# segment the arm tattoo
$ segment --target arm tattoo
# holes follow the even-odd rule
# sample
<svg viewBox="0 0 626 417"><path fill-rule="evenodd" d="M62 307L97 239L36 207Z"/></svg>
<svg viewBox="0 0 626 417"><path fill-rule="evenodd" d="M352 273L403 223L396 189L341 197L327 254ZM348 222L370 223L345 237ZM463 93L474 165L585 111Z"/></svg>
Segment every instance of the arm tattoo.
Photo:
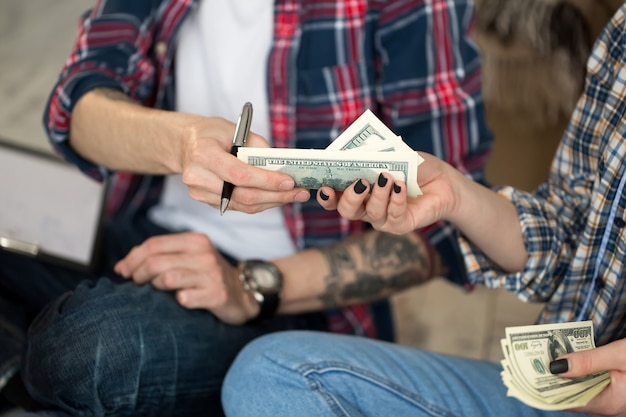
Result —
<svg viewBox="0 0 626 417"><path fill-rule="evenodd" d="M400 236L379 232L369 232L364 235L319 249L327 260L330 273L325 279L325 291L319 298L325 308L330 308L383 298L403 289L428 280L430 268L427 249L424 247L424 243L413 234Z"/></svg>

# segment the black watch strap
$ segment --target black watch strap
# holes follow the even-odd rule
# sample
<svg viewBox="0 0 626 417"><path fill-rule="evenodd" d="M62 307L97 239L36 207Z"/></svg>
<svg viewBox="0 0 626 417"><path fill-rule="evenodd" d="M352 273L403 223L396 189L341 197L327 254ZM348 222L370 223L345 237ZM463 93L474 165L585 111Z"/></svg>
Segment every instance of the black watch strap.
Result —
<svg viewBox="0 0 626 417"><path fill-rule="evenodd" d="M259 294L262 296L263 300L259 302L260 308L259 314L253 319L249 322L256 323L262 322L274 318L280 302L280 296L279 292L274 294ZM259 300L255 295L255 299Z"/></svg>

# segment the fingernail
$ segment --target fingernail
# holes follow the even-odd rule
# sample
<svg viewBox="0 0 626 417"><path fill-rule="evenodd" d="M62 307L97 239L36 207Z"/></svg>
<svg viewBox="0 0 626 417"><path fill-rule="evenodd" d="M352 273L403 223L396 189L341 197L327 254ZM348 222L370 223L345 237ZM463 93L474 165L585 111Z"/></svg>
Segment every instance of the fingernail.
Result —
<svg viewBox="0 0 626 417"><path fill-rule="evenodd" d="M553 374L559 374L567 372L569 369L569 364L567 359L558 359L556 360L551 362L549 366L550 372Z"/></svg>
<svg viewBox="0 0 626 417"><path fill-rule="evenodd" d="M399 185L395 184L394 183L393 190L396 194L399 194L401 191L401 187Z"/></svg>
<svg viewBox="0 0 626 417"><path fill-rule="evenodd" d="M367 188L360 178L357 183L354 186L354 191L358 194L362 194Z"/></svg>
<svg viewBox="0 0 626 417"><path fill-rule="evenodd" d="M322 200L327 201L329 198L329 196L322 191L320 191L320 197Z"/></svg>
<svg viewBox="0 0 626 417"><path fill-rule="evenodd" d="M288 191L294 188L295 185L293 180L284 180L279 186L279 191Z"/></svg>
<svg viewBox="0 0 626 417"><path fill-rule="evenodd" d="M378 178L377 183L379 187L384 187L387 183L387 178L381 173Z"/></svg>
<svg viewBox="0 0 626 417"><path fill-rule="evenodd" d="M295 201L298 202L305 202L309 200L310 196L310 192L306 191L300 191L302 192L298 192L295 196Z"/></svg>

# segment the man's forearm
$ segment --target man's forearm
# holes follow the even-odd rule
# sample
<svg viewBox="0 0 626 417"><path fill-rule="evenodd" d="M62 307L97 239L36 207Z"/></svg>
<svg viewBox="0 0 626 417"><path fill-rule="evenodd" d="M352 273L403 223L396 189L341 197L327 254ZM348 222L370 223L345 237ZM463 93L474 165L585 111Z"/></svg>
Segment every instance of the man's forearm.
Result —
<svg viewBox="0 0 626 417"><path fill-rule="evenodd" d="M328 309L382 299L411 286L427 281L434 276L436 257L431 256L431 250L421 238L412 233L400 236L376 231L371 231L327 247L303 251L293 256L275 261L285 277L283 297L279 311L283 313L292 313Z"/></svg>
<svg viewBox="0 0 626 417"><path fill-rule="evenodd" d="M70 142L73 148L87 160L114 170L121 170L142 173L158 174L179 173L181 169L181 150L183 133L188 119L194 116L148 108L133 102L130 98L120 91L108 88L97 88L85 94L77 103L72 113L70 129Z"/></svg>

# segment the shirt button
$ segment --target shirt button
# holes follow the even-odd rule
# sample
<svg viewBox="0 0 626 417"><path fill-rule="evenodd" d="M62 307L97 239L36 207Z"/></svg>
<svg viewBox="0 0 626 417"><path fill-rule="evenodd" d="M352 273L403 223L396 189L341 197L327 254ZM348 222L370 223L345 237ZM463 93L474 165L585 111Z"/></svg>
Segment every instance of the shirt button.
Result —
<svg viewBox="0 0 626 417"><path fill-rule="evenodd" d="M167 51L167 44L165 43L166 42L160 41L156 43L155 47L155 51L156 55L160 58L162 58L166 55Z"/></svg>
<svg viewBox="0 0 626 417"><path fill-rule="evenodd" d="M614 221L614 225L619 228L624 228L622 227L626 226L626 221L622 218L615 218Z"/></svg>
<svg viewBox="0 0 626 417"><path fill-rule="evenodd" d="M596 289L600 291L605 287L605 283L603 279L599 276L596 277L595 285Z"/></svg>

